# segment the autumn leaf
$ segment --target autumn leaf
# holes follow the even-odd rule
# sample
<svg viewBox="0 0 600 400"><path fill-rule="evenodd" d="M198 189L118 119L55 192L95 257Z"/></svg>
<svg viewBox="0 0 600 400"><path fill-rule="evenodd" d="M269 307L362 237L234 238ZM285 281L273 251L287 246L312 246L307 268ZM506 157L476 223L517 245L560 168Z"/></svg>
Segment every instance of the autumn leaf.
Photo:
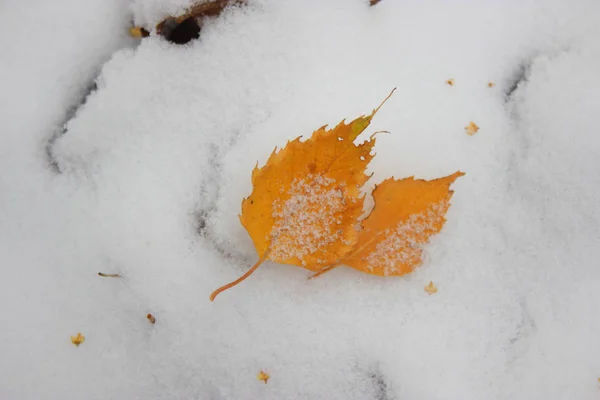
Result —
<svg viewBox="0 0 600 400"><path fill-rule="evenodd" d="M257 375L257 379L264 382L266 384L267 384L269 379L270 379L270 375L264 372L265 371L259 371L261 372Z"/></svg>
<svg viewBox="0 0 600 400"><path fill-rule="evenodd" d="M263 261L270 260L279 263L295 265L317 272L327 266L338 263L353 250L358 237L355 225L363 210L363 198L360 190L369 177L364 173L373 156L370 152L376 142L374 137L358 145L353 142L369 125L374 116L393 92L369 116L362 116L347 124L343 121L331 130L321 126L306 142L296 138L279 151L275 149L264 167L255 168L252 174L253 191L250 196L243 200L240 220L252 239L260 259L249 271L237 280L220 288L210 295L211 302L221 292L241 282L254 272Z"/></svg>
<svg viewBox="0 0 600 400"><path fill-rule="evenodd" d="M249 276L266 260L299 266L316 272L313 278L343 264L367 273L384 276L396 276L409 273L422 263L423 246L431 236L442 229L452 193L449 186L464 173L457 172L449 176L429 181L410 178L385 180L373 190L374 208L357 229L357 224L363 211L362 187L369 178L365 173L366 167L373 157L371 151L375 143L374 135L358 146L353 142L369 125L373 117L392 93L370 115L360 117L347 124L343 121L333 129L319 128L307 141L293 140L280 150L275 149L264 166L255 168L252 174L253 191L242 203L241 222L250 235L258 254L259 261L238 279L214 291L210 297L212 302L219 293L240 283ZM438 290L430 283L429 291Z"/></svg>
<svg viewBox="0 0 600 400"><path fill-rule="evenodd" d="M393 276L402 275L412 272L422 261L423 244L427 243L431 235L439 232L445 222L445 215L450 205L449 201L453 193L449 188L456 179L464 174L460 171L449 176L429 181L416 179L412 177L398 180L391 178L384 181L373 190L374 209L362 223L356 249L341 263L367 273L383 276Z"/></svg>
<svg viewBox="0 0 600 400"><path fill-rule="evenodd" d="M471 136L472 136L480 130L479 126L473 122L470 122L465 129L466 133Z"/></svg>
<svg viewBox="0 0 600 400"><path fill-rule="evenodd" d="M85 338L81 333L77 333L77 335L75 336L71 336L71 342L77 347L82 344L85 340Z"/></svg>

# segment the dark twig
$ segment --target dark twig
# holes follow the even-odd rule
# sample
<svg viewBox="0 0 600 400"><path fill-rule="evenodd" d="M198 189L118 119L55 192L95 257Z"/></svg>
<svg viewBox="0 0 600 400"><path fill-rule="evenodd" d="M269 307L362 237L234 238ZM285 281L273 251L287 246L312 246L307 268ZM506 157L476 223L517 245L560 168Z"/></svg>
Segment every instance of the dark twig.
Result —
<svg viewBox="0 0 600 400"><path fill-rule="evenodd" d="M113 274L108 274L100 272L97 274L102 277L119 278L121 277L121 275L117 273Z"/></svg>

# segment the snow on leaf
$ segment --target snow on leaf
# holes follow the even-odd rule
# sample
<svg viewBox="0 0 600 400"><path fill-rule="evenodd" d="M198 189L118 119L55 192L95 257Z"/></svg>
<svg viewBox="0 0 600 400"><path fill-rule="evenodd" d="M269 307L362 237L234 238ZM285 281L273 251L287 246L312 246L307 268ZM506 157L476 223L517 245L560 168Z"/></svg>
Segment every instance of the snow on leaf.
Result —
<svg viewBox="0 0 600 400"><path fill-rule="evenodd" d="M361 188L369 178L365 173L366 168L373 157L371 151L375 143L374 137L358 145L353 142L369 125L373 117L393 92L368 116L362 116L346 124L343 120L334 129L318 128L306 142L296 138L279 151L275 149L264 166L255 168L252 174L253 191L242 203L241 223L248 232L258 253L259 261L245 274L237 280L216 290L210 297L211 301L221 292L241 282L254 272L264 260L299 266L316 272L329 265L337 264L352 251L358 237L355 225L363 210L363 198Z"/></svg>
<svg viewBox="0 0 600 400"><path fill-rule="evenodd" d="M438 290L436 285L431 281L424 287L424 291L430 295L437 293Z"/></svg>
<svg viewBox="0 0 600 400"><path fill-rule="evenodd" d="M76 333L78 334L75 336L71 336L71 341L75 346L79 347L79 345L83 343L85 341L85 337L80 333Z"/></svg>
<svg viewBox="0 0 600 400"><path fill-rule="evenodd" d="M355 251L341 263L367 273L383 276L403 275L412 272L422 261L423 244L427 243L430 236L440 231L445 221L445 215L449 207L449 201L453 193L449 188L456 179L464 174L460 171L449 176L429 181L423 180L416 180L412 177L398 180L390 178L378 185L373 192L374 208L368 217L363 221Z"/></svg>

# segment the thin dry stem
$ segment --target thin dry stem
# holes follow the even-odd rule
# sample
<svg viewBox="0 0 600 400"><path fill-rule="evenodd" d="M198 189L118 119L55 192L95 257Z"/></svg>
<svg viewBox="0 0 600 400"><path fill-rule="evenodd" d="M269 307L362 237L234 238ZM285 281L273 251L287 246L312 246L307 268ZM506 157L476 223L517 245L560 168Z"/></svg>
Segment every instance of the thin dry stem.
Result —
<svg viewBox="0 0 600 400"><path fill-rule="evenodd" d="M351 253L344 259L348 259L354 256L363 250L372 243L381 235L385 232L379 232L371 239L365 243L357 249L356 249ZM318 277L325 273L330 271L339 266L344 265L341 263L337 263L339 264L336 264L325 267L319 271L309 277L308 279L313 279Z"/></svg>
<svg viewBox="0 0 600 400"><path fill-rule="evenodd" d="M108 274L100 272L97 274L102 277L119 278L121 277L121 275L117 273L113 274Z"/></svg>
<svg viewBox="0 0 600 400"><path fill-rule="evenodd" d="M327 272L328 272L341 265L343 264L334 264L336 265L332 265L325 267L319 271L312 275L307 278L310 280L316 278Z"/></svg>
<svg viewBox="0 0 600 400"><path fill-rule="evenodd" d="M226 290L230 288L235 286L243 281L251 275L265 260L267 256L267 252L257 262L252 268L236 280L221 287L214 291L210 296L210 301L214 301L217 295Z"/></svg>

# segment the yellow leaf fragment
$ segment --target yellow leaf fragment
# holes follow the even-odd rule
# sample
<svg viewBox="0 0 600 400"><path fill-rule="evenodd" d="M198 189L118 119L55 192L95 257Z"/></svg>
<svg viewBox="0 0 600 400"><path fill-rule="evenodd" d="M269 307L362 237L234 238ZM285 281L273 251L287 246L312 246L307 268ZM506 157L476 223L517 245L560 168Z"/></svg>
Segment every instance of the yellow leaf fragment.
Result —
<svg viewBox="0 0 600 400"><path fill-rule="evenodd" d="M240 220L252 239L260 260L245 274L237 280L216 290L210 297L211 301L221 292L243 281L265 260L299 266L316 272L327 266L338 263L353 250L358 237L355 225L363 210L363 199L361 189L369 177L365 173L366 167L374 156L371 151L375 143L374 137L360 144L354 144L355 140L369 125L375 114L394 91L369 115L359 117L347 124L343 120L333 129L322 127L315 131L309 139L301 142L299 137L291 141L281 150L275 149L264 166L260 168L256 167L252 173L253 192L243 200Z"/></svg>
<svg viewBox="0 0 600 400"><path fill-rule="evenodd" d="M85 341L85 337L80 333L76 333L78 334L75 336L71 336L71 342L77 347Z"/></svg>
<svg viewBox="0 0 600 400"><path fill-rule="evenodd" d="M450 78L451 79L446 80L446 84L450 86L453 86L454 84L454 79Z"/></svg>
<svg viewBox="0 0 600 400"><path fill-rule="evenodd" d="M495 83L490 81L487 85L488 87L489 88L493 88L495 85Z"/></svg>
<svg viewBox="0 0 600 400"><path fill-rule="evenodd" d="M267 384L269 379L270 379L270 375L263 371L260 371L260 372L257 377L258 380L262 381L266 384Z"/></svg>
<svg viewBox="0 0 600 400"><path fill-rule="evenodd" d="M137 27L131 27L129 30L130 37L131 36L137 38L141 38L149 36L149 32L143 28L141 27L135 26Z"/></svg>
<svg viewBox="0 0 600 400"><path fill-rule="evenodd" d="M426 292L430 295L437 293L438 290L435 284L431 281L424 287L424 291Z"/></svg>
<svg viewBox="0 0 600 400"><path fill-rule="evenodd" d="M374 208L367 218L362 221L362 227L355 249L349 257L341 263L367 273L383 276L397 276L412 272L422 261L422 246L428 242L430 236L440 231L446 221L445 215L450 205L449 201L453 193L449 188L452 183L465 173L457 172L449 176L429 181L423 180L416 180L412 177L398 180L391 178L384 181L373 190Z"/></svg>
<svg viewBox="0 0 600 400"><path fill-rule="evenodd" d="M156 319L153 315L149 313L148 315L147 313L147 318L149 322L149 323L154 324L155 324L156 320Z"/></svg>
<svg viewBox="0 0 600 400"><path fill-rule="evenodd" d="M480 129L478 125L471 121L465 128L466 133L471 136L478 132L479 128Z"/></svg>

